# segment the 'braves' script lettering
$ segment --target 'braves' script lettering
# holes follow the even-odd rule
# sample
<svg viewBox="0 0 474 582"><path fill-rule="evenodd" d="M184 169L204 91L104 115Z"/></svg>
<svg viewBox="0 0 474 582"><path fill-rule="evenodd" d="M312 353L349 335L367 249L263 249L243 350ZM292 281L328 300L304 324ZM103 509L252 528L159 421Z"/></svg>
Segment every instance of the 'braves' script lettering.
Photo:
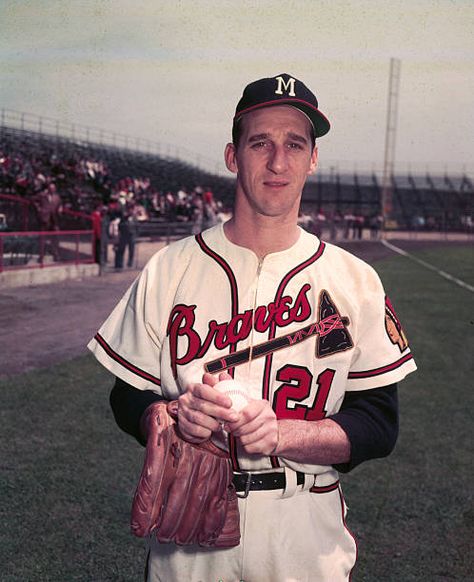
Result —
<svg viewBox="0 0 474 582"><path fill-rule="evenodd" d="M209 321L206 335L204 340L194 328L196 305L177 304L172 311L168 322L167 333L169 337L171 361L174 375L177 376L177 366L187 364L193 360L202 358L213 344L219 351L248 338L253 328L258 332L265 333L273 322L278 327L284 327L292 323L306 321L311 314L311 308L307 295L310 288L310 284L305 284L300 290L295 300L290 296L284 296L277 302L272 302L266 306L259 306L254 310L250 310L237 314L227 322L219 323L215 320ZM180 346L180 356L178 356L178 342ZM179 341L183 336L187 341Z"/></svg>

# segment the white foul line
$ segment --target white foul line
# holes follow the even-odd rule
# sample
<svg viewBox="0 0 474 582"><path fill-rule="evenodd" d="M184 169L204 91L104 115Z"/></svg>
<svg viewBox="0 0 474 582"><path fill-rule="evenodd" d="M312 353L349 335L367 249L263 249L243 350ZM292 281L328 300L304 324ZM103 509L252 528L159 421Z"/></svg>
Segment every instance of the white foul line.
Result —
<svg viewBox="0 0 474 582"><path fill-rule="evenodd" d="M442 270L439 269L423 260L418 258L398 247L394 245L383 239L381 241L382 244L393 251L414 261L420 264L426 268L435 272L442 277L450 281L471 292L474 292L474 287Z"/></svg>

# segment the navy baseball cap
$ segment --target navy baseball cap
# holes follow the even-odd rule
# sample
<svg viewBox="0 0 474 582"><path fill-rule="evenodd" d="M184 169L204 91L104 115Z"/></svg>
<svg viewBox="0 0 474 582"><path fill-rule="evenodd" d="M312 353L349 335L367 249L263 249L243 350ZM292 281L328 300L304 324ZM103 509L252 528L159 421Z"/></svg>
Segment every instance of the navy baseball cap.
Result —
<svg viewBox="0 0 474 582"><path fill-rule="evenodd" d="M233 123L234 127L245 114L260 108L278 105L289 105L302 111L309 119L313 127L315 137L320 137L329 132L330 123L323 113L319 110L317 98L302 82L286 73L283 73L274 77L260 79L247 85L240 100L237 105Z"/></svg>

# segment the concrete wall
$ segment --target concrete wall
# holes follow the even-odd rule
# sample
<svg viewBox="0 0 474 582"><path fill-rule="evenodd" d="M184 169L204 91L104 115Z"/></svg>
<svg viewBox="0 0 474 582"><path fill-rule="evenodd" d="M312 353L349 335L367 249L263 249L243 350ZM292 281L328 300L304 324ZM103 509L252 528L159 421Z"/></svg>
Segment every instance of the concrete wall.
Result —
<svg viewBox="0 0 474 582"><path fill-rule="evenodd" d="M30 286L60 282L69 279L76 279L91 276L97 276L99 273L99 265L95 264L75 264L29 269L22 269L6 271L0 273L0 289Z"/></svg>

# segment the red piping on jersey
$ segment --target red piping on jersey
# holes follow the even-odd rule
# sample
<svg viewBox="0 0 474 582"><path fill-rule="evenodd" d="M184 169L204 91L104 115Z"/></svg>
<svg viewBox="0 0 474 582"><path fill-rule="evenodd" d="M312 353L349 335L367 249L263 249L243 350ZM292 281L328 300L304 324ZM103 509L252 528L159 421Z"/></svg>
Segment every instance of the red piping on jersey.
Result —
<svg viewBox="0 0 474 582"><path fill-rule="evenodd" d="M274 300L276 304L280 301L287 285L292 278L300 272L318 260L324 251L325 245L326 244L321 241L316 253L306 260L298 265L288 273L282 280L276 293ZM264 375L263 398L269 400L269 381L271 364L273 355L269 354L266 358L265 371ZM274 339L276 334L276 321L271 322L268 339Z"/></svg>
<svg viewBox="0 0 474 582"><path fill-rule="evenodd" d="M295 267L282 279L275 296L275 304L279 303L287 285L292 278L306 268L311 265L319 259L323 253L325 248L325 243L321 241L316 253L306 260ZM273 357L273 353L266 357L263 382L263 390L262 397L267 400L269 400L270 387L270 373ZM268 340L274 339L276 334L276 322L272 321L269 332ZM271 456L271 463L274 468L280 467L277 457Z"/></svg>
<svg viewBox="0 0 474 582"><path fill-rule="evenodd" d="M201 234L196 234L195 239L203 252L216 261L219 266L223 269L229 281L231 293L231 309L232 317L235 317L238 313L238 288L235 276L230 266L224 258L219 255L206 244ZM228 441L229 445L229 452L231 457L233 469L235 471L240 471L237 455L237 445L235 439L232 435L229 435ZM229 346L229 353L234 353L238 346L234 343ZM231 368L226 371L234 378L235 368Z"/></svg>
<svg viewBox="0 0 474 582"><path fill-rule="evenodd" d="M353 379L368 378L383 374L394 370L400 367L408 361L414 358L410 352L404 356L391 364L371 370L355 372L349 372L348 379Z"/></svg>
<svg viewBox="0 0 474 582"><path fill-rule="evenodd" d="M141 377L161 387L161 382L158 378L135 366L126 360L113 350L110 346L98 332L94 337L94 338L109 356L116 361L121 365L128 370Z"/></svg>
<svg viewBox="0 0 474 582"><path fill-rule="evenodd" d="M312 493L316 493L317 494L321 493L325 493L333 491L339 488L339 480L338 480L333 483L329 485L325 486L313 486L308 490Z"/></svg>
<svg viewBox="0 0 474 582"><path fill-rule="evenodd" d="M229 265L224 258L219 255L206 244L203 239L202 234L198 234L195 238L202 251L215 260L224 271L228 278L231 289L231 294L232 306L231 304L232 318L238 314L238 288L234 273ZM231 354L236 348L234 343L230 347Z"/></svg>
<svg viewBox="0 0 474 582"><path fill-rule="evenodd" d="M349 582L352 580L352 575L354 567L357 562L358 554L358 548L357 541L354 535L348 527L346 523L345 514L345 503L344 498L341 487L339 487L339 494L341 506L342 518L343 526L354 541L356 554L354 564L349 573Z"/></svg>

